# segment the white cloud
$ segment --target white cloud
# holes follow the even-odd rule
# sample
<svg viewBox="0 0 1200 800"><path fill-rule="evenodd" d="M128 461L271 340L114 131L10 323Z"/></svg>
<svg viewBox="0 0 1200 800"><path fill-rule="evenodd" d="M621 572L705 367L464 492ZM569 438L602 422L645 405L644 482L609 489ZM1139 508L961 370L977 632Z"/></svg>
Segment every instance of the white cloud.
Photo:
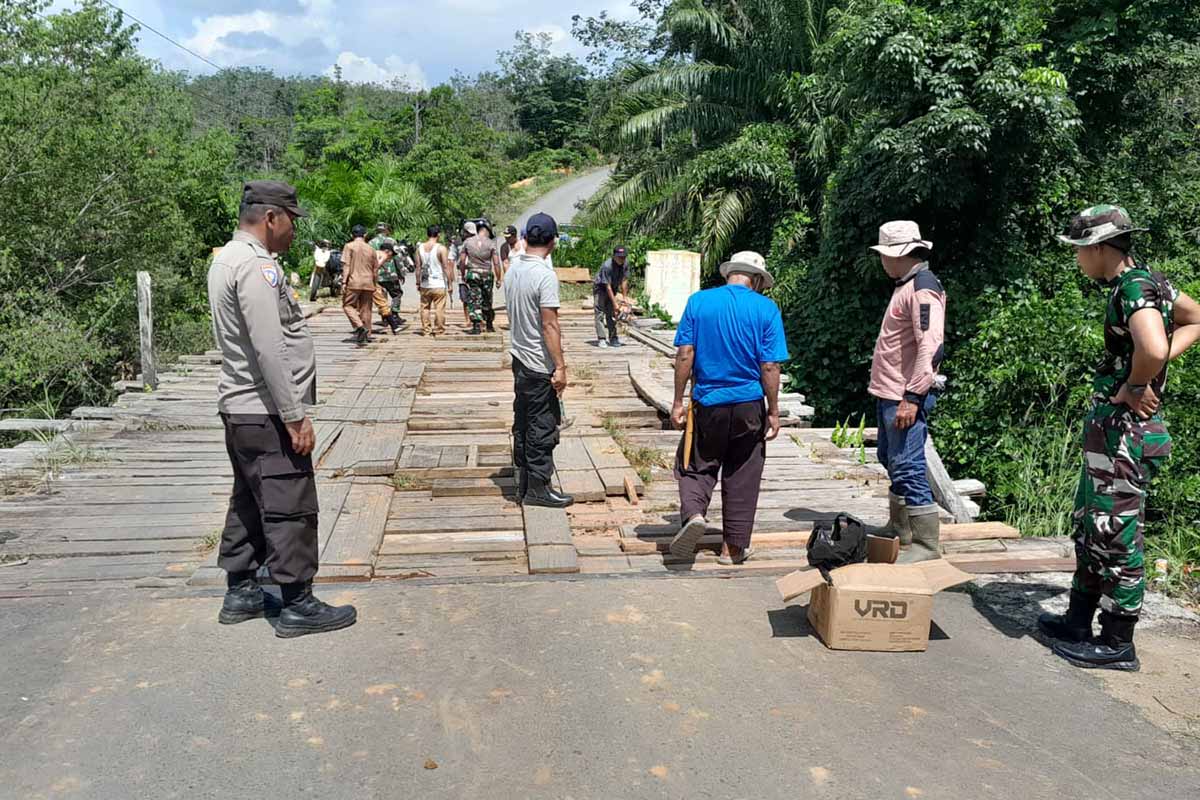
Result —
<svg viewBox="0 0 1200 800"><path fill-rule="evenodd" d="M335 27L334 4L331 0L301 0L299 13L289 14L260 10L231 15L214 15L193 20L195 33L184 41L187 46L205 56L221 63L249 63L270 53L270 48L231 44L224 39L231 34L260 34L268 36L288 46L298 46Z"/></svg>
<svg viewBox="0 0 1200 800"><path fill-rule="evenodd" d="M369 83L387 85L398 82L411 88L423 89L428 88L428 81L420 65L414 62L405 62L397 56L388 56L381 65L369 57L361 56L349 51L343 51L337 57L335 65L341 68L343 79L351 83ZM333 77L335 67L332 66L324 72L328 76Z"/></svg>

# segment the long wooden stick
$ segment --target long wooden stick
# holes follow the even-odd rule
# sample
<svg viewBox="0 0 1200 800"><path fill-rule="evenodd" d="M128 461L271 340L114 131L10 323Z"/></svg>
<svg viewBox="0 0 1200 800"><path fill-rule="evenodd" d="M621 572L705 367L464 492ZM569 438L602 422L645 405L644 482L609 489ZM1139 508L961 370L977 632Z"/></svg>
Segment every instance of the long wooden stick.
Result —
<svg viewBox="0 0 1200 800"><path fill-rule="evenodd" d="M684 448L683 457L683 469L687 470L690 465L694 434L694 416L693 405L689 403L687 411L685 430Z"/></svg>

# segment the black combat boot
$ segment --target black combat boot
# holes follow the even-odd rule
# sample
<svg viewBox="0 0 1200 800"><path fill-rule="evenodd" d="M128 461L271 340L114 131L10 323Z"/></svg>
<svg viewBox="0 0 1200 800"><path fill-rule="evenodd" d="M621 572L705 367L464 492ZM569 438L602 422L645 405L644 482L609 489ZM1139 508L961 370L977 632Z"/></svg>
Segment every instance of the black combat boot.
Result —
<svg viewBox="0 0 1200 800"><path fill-rule="evenodd" d="M495 333L495 329L493 321L489 321L486 325L486 333Z"/></svg>
<svg viewBox="0 0 1200 800"><path fill-rule="evenodd" d="M1056 642L1053 649L1056 654L1078 667L1127 671L1140 671L1140 665L1133 642L1133 634L1137 621L1137 617L1117 616L1102 610L1100 614L1101 631L1099 635L1083 642Z"/></svg>
<svg viewBox="0 0 1200 800"><path fill-rule="evenodd" d="M360 327L355 331L356 343L360 346L365 346L369 341L369 331L364 327Z"/></svg>
<svg viewBox="0 0 1200 800"><path fill-rule="evenodd" d="M393 336L397 335L401 327L397 314L393 313L386 318Z"/></svg>
<svg viewBox="0 0 1200 800"><path fill-rule="evenodd" d="M1037 622L1039 629L1049 637L1066 642L1084 642L1092 638L1092 622L1099 603L1099 595L1085 593L1071 588L1068 610L1062 615L1044 613L1039 616Z"/></svg>
<svg viewBox="0 0 1200 800"><path fill-rule="evenodd" d="M309 634L335 631L352 625L356 622L357 614L353 605L331 606L319 600L312 594L311 581L282 585L281 590L284 603L276 628L276 636L280 638L292 638Z"/></svg>
<svg viewBox="0 0 1200 800"><path fill-rule="evenodd" d="M516 502L519 504L523 503L526 494L528 490L529 482L528 471L523 468L517 468L518 480L518 484Z"/></svg>
<svg viewBox="0 0 1200 800"><path fill-rule="evenodd" d="M529 477L527 488L523 498L522 505L529 506L556 508L565 508L572 505L575 499L571 496L559 493L549 486L547 482Z"/></svg>
<svg viewBox="0 0 1200 800"><path fill-rule="evenodd" d="M468 336L469 335L477 336L482 334L481 328L481 324L478 322L473 322L472 329L468 332Z"/></svg>
<svg viewBox="0 0 1200 800"><path fill-rule="evenodd" d="M278 604L263 591L253 571L231 572L227 574L227 590L218 619L220 624L230 625L275 614L279 611Z"/></svg>

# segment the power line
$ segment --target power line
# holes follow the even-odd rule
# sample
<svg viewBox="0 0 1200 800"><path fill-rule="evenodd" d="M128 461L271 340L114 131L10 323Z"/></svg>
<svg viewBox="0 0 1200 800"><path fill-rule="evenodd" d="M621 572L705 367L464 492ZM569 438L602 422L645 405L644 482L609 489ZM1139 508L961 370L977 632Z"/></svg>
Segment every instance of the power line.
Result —
<svg viewBox="0 0 1200 800"><path fill-rule="evenodd" d="M105 4L124 15L128 17L141 26L149 30L176 47L220 71L226 69L178 42L172 38L144 22L138 18L108 0L102 0Z"/></svg>

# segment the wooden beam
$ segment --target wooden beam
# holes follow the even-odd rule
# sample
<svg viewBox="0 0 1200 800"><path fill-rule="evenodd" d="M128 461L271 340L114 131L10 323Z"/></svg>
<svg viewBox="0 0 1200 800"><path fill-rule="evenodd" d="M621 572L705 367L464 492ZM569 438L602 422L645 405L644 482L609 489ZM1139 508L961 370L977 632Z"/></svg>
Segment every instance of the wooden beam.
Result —
<svg viewBox="0 0 1200 800"><path fill-rule="evenodd" d="M973 518L968 507L958 492L936 449L931 436L927 436L925 443L925 454L927 465L927 476L935 498L938 503L950 513L956 523L970 523Z"/></svg>
<svg viewBox="0 0 1200 800"><path fill-rule="evenodd" d="M158 387L158 381L154 348L151 277L147 271L138 271L136 276L142 375L143 386L151 391Z"/></svg>

